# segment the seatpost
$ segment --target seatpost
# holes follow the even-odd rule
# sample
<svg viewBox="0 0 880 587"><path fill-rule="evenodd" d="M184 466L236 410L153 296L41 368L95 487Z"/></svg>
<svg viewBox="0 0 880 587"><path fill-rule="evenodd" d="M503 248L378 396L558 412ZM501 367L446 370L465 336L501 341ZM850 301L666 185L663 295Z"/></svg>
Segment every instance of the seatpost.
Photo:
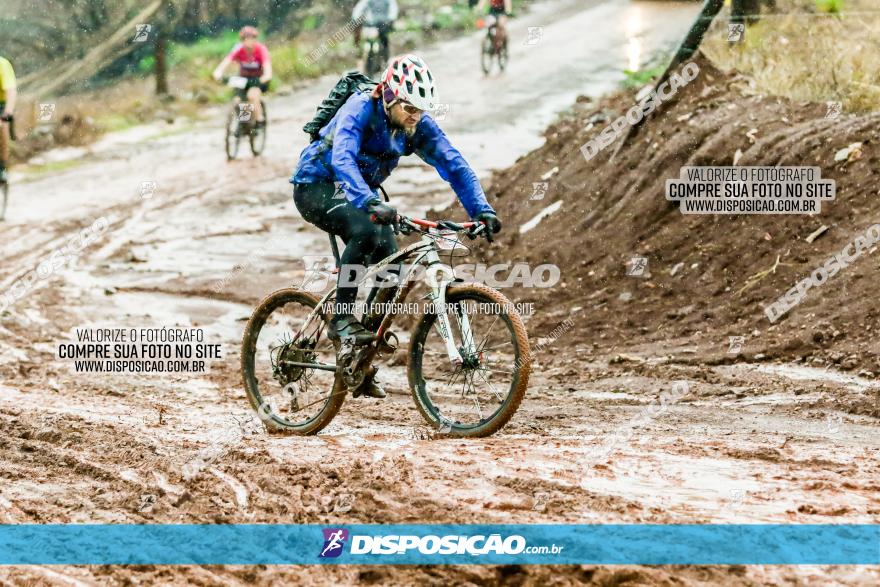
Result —
<svg viewBox="0 0 880 587"><path fill-rule="evenodd" d="M341 261L337 242L335 234L329 234L329 237L331 245L332 252L334 257L337 269L341 269Z"/></svg>

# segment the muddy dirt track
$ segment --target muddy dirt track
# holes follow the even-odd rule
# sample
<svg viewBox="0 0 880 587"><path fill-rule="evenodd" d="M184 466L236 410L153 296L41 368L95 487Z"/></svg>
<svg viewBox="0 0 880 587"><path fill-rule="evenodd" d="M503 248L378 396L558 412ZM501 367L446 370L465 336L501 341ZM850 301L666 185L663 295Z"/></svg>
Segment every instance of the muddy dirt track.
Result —
<svg viewBox="0 0 880 587"><path fill-rule="evenodd" d="M494 437L478 441L431 440L408 393L404 364L398 359L380 369L390 395L386 400L348 399L334 422L318 437L267 436L255 423L240 384L238 340L252 308L267 292L303 281L302 255L326 254L326 237L302 222L292 205L287 177L305 140L299 129L329 86L327 80L269 100L270 126L266 157L226 163L221 140L223 109L207 112L205 121L140 128L105 138L63 171L38 176L14 175L13 198L2 233L0 289L5 290L83 228L103 216L110 226L75 262L44 280L0 318L0 522L7 523L847 523L880 522L880 469L876 418L857 410L838 409L876 393L876 379L824 368L778 362L700 363L690 337L589 345L588 323L577 323L577 336L548 340L547 333L569 316L570 307L542 297L527 325L534 344L542 342L526 399L510 424ZM540 44L514 43L508 75L483 79L476 65L478 36L467 37L424 52L442 85L466 79L471 90L454 91L443 127L485 178L543 143L541 131L580 94L599 95L616 84L635 37L646 55L675 43L695 12L693 4L621 2L550 2L511 24L513 37L525 41L527 26L544 26ZM870 585L880 581L878 569L865 567L582 567L305 568L301 567L19 567L0 569L2 584L503 584ZM72 339L75 328L156 328L199 326L225 353L204 376L82 374L54 357L57 343ZM450 193L419 161L407 161L386 186L403 212L414 213L449 203ZM683 381L688 392L654 419L642 419L645 405ZM577 32L598 22L620 23L590 37ZM591 57L563 65L557 57L565 49ZM156 182L152 197L142 198L141 182ZM443 54L474 55L472 61L440 59Z"/></svg>

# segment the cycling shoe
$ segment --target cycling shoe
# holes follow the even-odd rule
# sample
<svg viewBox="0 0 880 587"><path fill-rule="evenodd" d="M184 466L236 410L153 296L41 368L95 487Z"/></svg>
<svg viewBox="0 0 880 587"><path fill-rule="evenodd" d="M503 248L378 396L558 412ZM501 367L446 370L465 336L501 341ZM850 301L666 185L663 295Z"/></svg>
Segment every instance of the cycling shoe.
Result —
<svg viewBox="0 0 880 587"><path fill-rule="evenodd" d="M353 316L348 315L336 318L331 321L331 327L327 334L331 340L352 339L355 345L363 345L371 343L375 340L376 335L368 330Z"/></svg>

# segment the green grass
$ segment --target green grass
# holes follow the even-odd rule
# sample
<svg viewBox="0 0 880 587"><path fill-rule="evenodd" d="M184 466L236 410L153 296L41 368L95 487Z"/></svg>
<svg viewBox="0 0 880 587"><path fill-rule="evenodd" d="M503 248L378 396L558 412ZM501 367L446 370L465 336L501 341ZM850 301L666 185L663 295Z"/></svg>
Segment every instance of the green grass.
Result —
<svg viewBox="0 0 880 587"><path fill-rule="evenodd" d="M168 49L168 67L193 66L201 73L210 73L219 61L228 54L231 49L239 40L237 31L229 30L220 35L212 37L205 37L192 44L170 43ZM156 62L151 54L142 59L138 65L138 70L144 73L152 72Z"/></svg>
<svg viewBox="0 0 880 587"><path fill-rule="evenodd" d="M835 13L845 6L841 0L779 0L780 15L766 17L748 28L744 43L729 44L724 34L726 25L723 21L715 23L700 48L714 63L727 70L735 70L751 78L750 92L785 96L797 101L825 102L840 101L845 112L875 112L880 110L880 52L872 50L880 33L880 13L876 13L876 0L848 0L842 13ZM815 13L813 7L825 7L833 16ZM863 13L848 16L847 11Z"/></svg>
<svg viewBox="0 0 880 587"><path fill-rule="evenodd" d="M310 32L315 30L323 23L323 19L320 15L310 14L304 18L301 24L302 30L304 32Z"/></svg>
<svg viewBox="0 0 880 587"><path fill-rule="evenodd" d="M32 178L49 173L56 173L77 167L85 163L85 158L76 158L67 160L51 162L43 164L31 166L26 170L26 178Z"/></svg>
<svg viewBox="0 0 880 587"><path fill-rule="evenodd" d="M839 14L842 10L844 6L844 0L816 0L816 7L818 11L823 12L835 14Z"/></svg>
<svg viewBox="0 0 880 587"><path fill-rule="evenodd" d="M124 130L143 123L144 122L136 117L120 113L111 113L96 119L96 125L105 132L112 132Z"/></svg>
<svg viewBox="0 0 880 587"><path fill-rule="evenodd" d="M659 77L664 72L666 65L661 64L636 71L627 69L623 70L626 77L622 82L623 87L630 89L638 89L652 81L652 79Z"/></svg>
<svg viewBox="0 0 880 587"><path fill-rule="evenodd" d="M321 74L321 62L335 61L332 56L334 49L330 48L327 53L316 59L309 58L312 48L306 53L295 41L283 45L272 47L273 77L279 80L289 80L315 77Z"/></svg>

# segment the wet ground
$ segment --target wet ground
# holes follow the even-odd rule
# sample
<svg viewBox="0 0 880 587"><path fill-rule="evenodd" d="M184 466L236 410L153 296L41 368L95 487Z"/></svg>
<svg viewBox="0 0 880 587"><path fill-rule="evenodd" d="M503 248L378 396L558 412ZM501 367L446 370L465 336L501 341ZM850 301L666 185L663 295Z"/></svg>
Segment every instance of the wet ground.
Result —
<svg viewBox="0 0 880 587"><path fill-rule="evenodd" d="M96 218L106 217L110 227L74 261L35 286L0 319L0 429L0 520L6 523L421 522L877 523L880 519L877 421L832 409L829 399L861 398L874 382L829 371L784 365L693 366L686 340L627 349L571 348L564 336L541 349L526 398L510 425L492 438L476 441L430 440L409 394L401 360L382 367L381 376L391 394L386 400L349 399L333 423L318 437L269 436L253 425L240 381L238 346L244 322L262 295L303 280L302 255L326 254L326 236L303 223L292 204L287 179L306 138L299 130L334 80L326 78L312 86L269 99L270 125L266 156L226 163L222 142L223 109L207 110L203 121L158 125L109 136L72 160L69 169L40 175L14 174L12 199L3 228L0 292L8 288ZM424 51L449 106L442 126L484 178L542 143L539 132L579 94L598 95L613 88L637 52L642 60L677 43L698 8L693 3L625 2L547 2L511 24L511 64L507 74L485 78L478 68L478 34ZM81 327L167 327L200 326L225 354L204 376L88 375L55 358L55 346ZM350 569L258 568L27 568L0 570L1 581L70 584L142 582L222 584L288 582L480 583L494 579L493 569L396 569L374 576ZM619 584L628 572L647 582L669 580L693 584L871 584L880 580L876 568L751 567L744 569L601 570ZM401 211L414 214L450 201L450 191L418 160L404 163L386 187ZM687 393L653 418L644 418L645 407L676 382L685 382ZM585 569L564 568L551 573L562 584L588 580ZM535 308L564 321L567 308Z"/></svg>

